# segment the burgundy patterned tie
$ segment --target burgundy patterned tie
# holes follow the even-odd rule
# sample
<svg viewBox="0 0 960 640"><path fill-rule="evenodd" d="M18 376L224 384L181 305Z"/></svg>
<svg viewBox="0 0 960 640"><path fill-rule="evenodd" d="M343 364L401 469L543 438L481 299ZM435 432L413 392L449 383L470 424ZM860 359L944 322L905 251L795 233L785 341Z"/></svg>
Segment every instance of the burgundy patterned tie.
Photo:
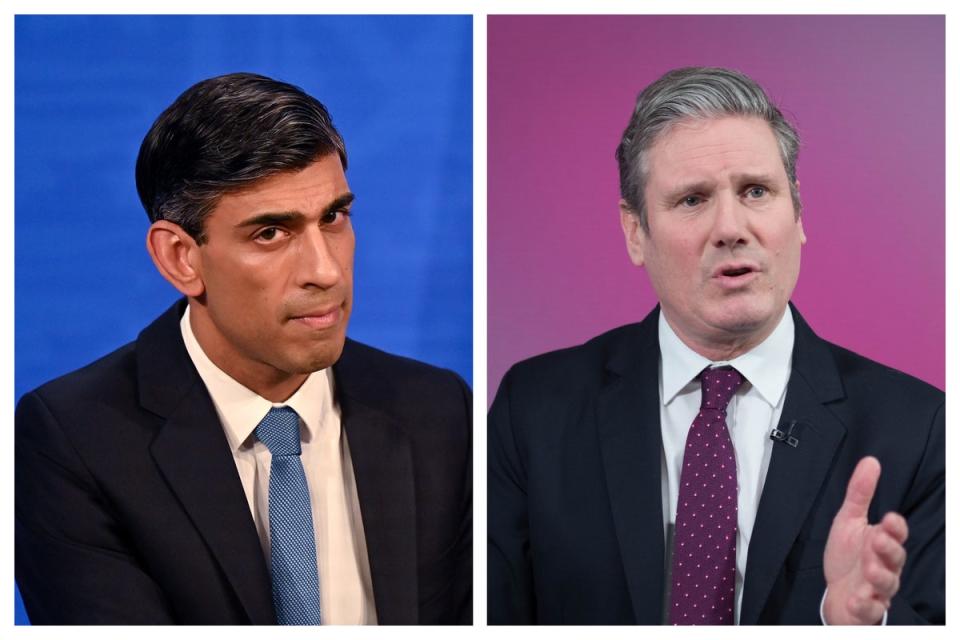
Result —
<svg viewBox="0 0 960 640"><path fill-rule="evenodd" d="M680 481L674 538L670 617L670 624L710 625L733 624L735 581L737 524L737 498L736 461L726 421L726 410L730 400L744 379L733 367L705 369L701 374L702 399L700 410L688 432Z"/></svg>

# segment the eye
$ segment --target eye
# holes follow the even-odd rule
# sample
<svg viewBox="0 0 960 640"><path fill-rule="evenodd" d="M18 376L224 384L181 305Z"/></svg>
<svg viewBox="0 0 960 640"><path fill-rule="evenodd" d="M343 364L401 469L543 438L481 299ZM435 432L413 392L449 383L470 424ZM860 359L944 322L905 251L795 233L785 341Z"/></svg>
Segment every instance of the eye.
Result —
<svg viewBox="0 0 960 640"><path fill-rule="evenodd" d="M321 220L322 224L330 226L333 225L337 225L345 221L350 215L350 209L342 208L336 210L330 211L324 214Z"/></svg>
<svg viewBox="0 0 960 640"><path fill-rule="evenodd" d="M766 187L759 185L754 185L745 190L745 195L749 198L754 199L758 199L763 197L768 194L768 190Z"/></svg>
<svg viewBox="0 0 960 640"><path fill-rule="evenodd" d="M284 232L282 228L274 226L263 228L254 235L253 239L261 243L270 243L279 239Z"/></svg>
<svg viewBox="0 0 960 640"><path fill-rule="evenodd" d="M703 197L696 195L688 195L679 200L679 205L684 207L691 208L697 206L703 202Z"/></svg>

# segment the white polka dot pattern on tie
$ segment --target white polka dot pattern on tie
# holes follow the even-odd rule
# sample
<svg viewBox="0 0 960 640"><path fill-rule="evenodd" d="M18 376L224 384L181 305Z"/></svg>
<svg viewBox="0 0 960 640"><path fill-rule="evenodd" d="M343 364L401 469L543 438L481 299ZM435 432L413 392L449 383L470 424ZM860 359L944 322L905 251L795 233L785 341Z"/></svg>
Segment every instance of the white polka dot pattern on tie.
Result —
<svg viewBox="0 0 960 640"><path fill-rule="evenodd" d="M300 424L298 414L289 407L272 408L255 430L256 437L267 446L271 453L271 465L269 487L269 521L271 541L271 567L274 607L278 623L284 625L317 625L321 623L321 616L315 542L309 492L300 456Z"/></svg>
<svg viewBox="0 0 960 640"><path fill-rule="evenodd" d="M744 379L734 368L722 367L703 371L701 375L702 396L701 409L688 432L681 476L673 551L670 620L671 624L733 624L737 527L736 476L736 462L726 422L726 410L730 400Z"/></svg>

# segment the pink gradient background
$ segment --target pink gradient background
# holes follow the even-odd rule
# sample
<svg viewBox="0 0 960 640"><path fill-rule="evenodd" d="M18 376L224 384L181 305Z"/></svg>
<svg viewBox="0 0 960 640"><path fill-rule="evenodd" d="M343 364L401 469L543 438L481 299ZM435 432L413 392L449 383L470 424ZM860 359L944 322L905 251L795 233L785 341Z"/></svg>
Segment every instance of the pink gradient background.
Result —
<svg viewBox="0 0 960 640"><path fill-rule="evenodd" d="M798 170L807 239L794 301L819 336L944 388L945 344L945 169L944 18L935 16L493 16L488 20L488 387L491 402L503 373L516 361L549 350L578 344L608 329L642 319L657 302L645 274L628 261L618 217L619 186L614 152L640 89L670 68L694 65L738 68L758 81L798 128L802 142Z"/></svg>

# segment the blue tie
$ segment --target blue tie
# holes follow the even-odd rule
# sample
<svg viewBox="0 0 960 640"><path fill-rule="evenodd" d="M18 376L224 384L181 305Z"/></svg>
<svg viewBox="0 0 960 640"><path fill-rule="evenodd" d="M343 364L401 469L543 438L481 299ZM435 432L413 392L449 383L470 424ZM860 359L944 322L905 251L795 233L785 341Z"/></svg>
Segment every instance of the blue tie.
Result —
<svg viewBox="0 0 960 640"><path fill-rule="evenodd" d="M279 625L321 625L321 615L315 541L309 493L301 460L299 416L291 407L280 407L271 409L255 429L256 437L268 447L272 457L269 486L269 518L271 542L271 569L274 608Z"/></svg>

